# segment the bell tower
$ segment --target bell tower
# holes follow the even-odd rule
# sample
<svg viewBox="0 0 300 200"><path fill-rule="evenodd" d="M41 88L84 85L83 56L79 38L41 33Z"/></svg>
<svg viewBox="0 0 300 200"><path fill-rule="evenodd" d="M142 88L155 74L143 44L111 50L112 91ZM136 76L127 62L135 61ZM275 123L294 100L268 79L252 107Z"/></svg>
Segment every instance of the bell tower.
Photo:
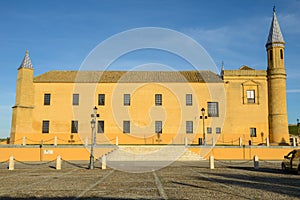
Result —
<svg viewBox="0 0 300 200"><path fill-rule="evenodd" d="M274 144L288 144L289 142L288 122L287 117L286 92L286 74L284 62L284 52L285 44L276 15L275 5L273 11L273 17L266 45L266 48L268 60L267 76L268 82L268 94L269 116L269 124L270 142Z"/></svg>
<svg viewBox="0 0 300 200"><path fill-rule="evenodd" d="M10 137L10 144L22 143L22 137L26 135L26 133L31 133L32 129L32 114L34 106L34 93L33 76L34 72L28 51L27 50L25 56L18 70L18 76L16 86L16 96L15 105L11 108L13 108L12 115L12 121Z"/></svg>

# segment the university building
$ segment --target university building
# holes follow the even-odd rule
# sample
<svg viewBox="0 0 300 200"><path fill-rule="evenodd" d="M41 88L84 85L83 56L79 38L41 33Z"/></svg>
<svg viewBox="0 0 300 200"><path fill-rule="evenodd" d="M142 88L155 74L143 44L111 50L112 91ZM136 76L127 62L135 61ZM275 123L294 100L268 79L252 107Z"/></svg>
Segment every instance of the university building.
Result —
<svg viewBox="0 0 300 200"><path fill-rule="evenodd" d="M217 74L210 71L50 71L35 77L28 50L18 70L15 105L13 107L10 143L15 144L21 144L25 142L29 144L78 144L91 143L91 115L96 105L98 115L96 126L96 144L185 144L238 144L238 143L258 145L269 141L272 145L287 144L289 139L286 103L286 75L284 63L284 51L285 43L274 11L273 18L266 46L268 65L266 70L256 70L244 65L236 70L227 70L223 68L221 74Z"/></svg>

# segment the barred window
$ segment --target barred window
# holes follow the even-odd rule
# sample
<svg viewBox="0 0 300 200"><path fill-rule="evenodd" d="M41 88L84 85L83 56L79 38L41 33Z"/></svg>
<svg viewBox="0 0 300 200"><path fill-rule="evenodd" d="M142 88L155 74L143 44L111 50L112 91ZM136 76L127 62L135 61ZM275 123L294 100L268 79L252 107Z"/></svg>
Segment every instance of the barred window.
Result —
<svg viewBox="0 0 300 200"><path fill-rule="evenodd" d="M211 127L207 127L207 134L212 134L212 128Z"/></svg>
<svg viewBox="0 0 300 200"><path fill-rule="evenodd" d="M161 106L162 104L162 94L155 94L155 105L157 106Z"/></svg>
<svg viewBox="0 0 300 200"><path fill-rule="evenodd" d="M186 94L186 104L187 106L191 106L192 104L192 94Z"/></svg>
<svg viewBox="0 0 300 200"><path fill-rule="evenodd" d="M220 127L216 127L216 134L221 134L221 128Z"/></svg>
<svg viewBox="0 0 300 200"><path fill-rule="evenodd" d="M129 106L130 104L130 94L124 94L124 106Z"/></svg>
<svg viewBox="0 0 300 200"><path fill-rule="evenodd" d="M79 94L73 94L73 98L72 105L79 105Z"/></svg>
<svg viewBox="0 0 300 200"><path fill-rule="evenodd" d="M97 132L98 133L104 133L104 121L98 121Z"/></svg>
<svg viewBox="0 0 300 200"><path fill-rule="evenodd" d="M98 105L105 105L105 94L99 94L98 97Z"/></svg>
<svg viewBox="0 0 300 200"><path fill-rule="evenodd" d="M162 121L155 121L155 133L160 134L162 133Z"/></svg>
<svg viewBox="0 0 300 200"><path fill-rule="evenodd" d="M78 121L76 120L72 120L71 125L71 133L78 133Z"/></svg>
<svg viewBox="0 0 300 200"><path fill-rule="evenodd" d="M130 121L123 121L123 133L130 133Z"/></svg>
<svg viewBox="0 0 300 200"><path fill-rule="evenodd" d="M253 90L247 90L247 102L250 103L255 103L255 91Z"/></svg>
<svg viewBox="0 0 300 200"><path fill-rule="evenodd" d="M256 128L250 128L250 137L257 137L256 134Z"/></svg>
<svg viewBox="0 0 300 200"><path fill-rule="evenodd" d="M42 133L49 133L49 127L50 123L49 120L43 120L42 125Z"/></svg>
<svg viewBox="0 0 300 200"><path fill-rule="evenodd" d="M44 105L50 105L51 98L51 94L44 94Z"/></svg>
<svg viewBox="0 0 300 200"><path fill-rule="evenodd" d="M193 133L193 121L186 121L186 133Z"/></svg>
<svg viewBox="0 0 300 200"><path fill-rule="evenodd" d="M208 117L219 117L219 115L218 102L208 102Z"/></svg>

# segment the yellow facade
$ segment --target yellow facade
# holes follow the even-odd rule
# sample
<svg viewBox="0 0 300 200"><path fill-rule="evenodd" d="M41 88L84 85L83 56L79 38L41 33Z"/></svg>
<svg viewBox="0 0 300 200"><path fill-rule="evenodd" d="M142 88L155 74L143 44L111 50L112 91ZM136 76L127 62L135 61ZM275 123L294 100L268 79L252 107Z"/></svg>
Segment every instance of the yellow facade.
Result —
<svg viewBox="0 0 300 200"><path fill-rule="evenodd" d="M280 42L274 41L273 34L274 30L281 34L275 12L267 44L268 70L257 70L244 66L237 70L223 70L221 75L206 71L156 72L95 71L53 71L34 77L31 62L27 51L18 73L16 96L16 102L13 108L11 135L11 144L55 144L76 144L91 143L91 115L95 105L98 109L96 144L200 144L200 139L207 144L229 144L250 143L256 145L269 141L275 144L286 144L289 137L287 123L286 100L286 86L284 62L284 44L283 39L279 37ZM104 97L104 105L98 102L100 97ZM204 107L205 113L200 112Z"/></svg>

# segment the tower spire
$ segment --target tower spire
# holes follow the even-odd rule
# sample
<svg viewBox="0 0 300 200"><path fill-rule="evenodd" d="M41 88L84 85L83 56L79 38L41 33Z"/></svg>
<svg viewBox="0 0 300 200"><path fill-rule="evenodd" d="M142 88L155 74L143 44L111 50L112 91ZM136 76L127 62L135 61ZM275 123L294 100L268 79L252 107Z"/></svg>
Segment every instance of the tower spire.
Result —
<svg viewBox="0 0 300 200"><path fill-rule="evenodd" d="M266 45L266 47L267 49L273 46L283 46L284 48L285 41L284 41L282 33L276 16L276 9L274 4L273 11L273 17L271 25L269 32L268 39Z"/></svg>
<svg viewBox="0 0 300 200"><path fill-rule="evenodd" d="M33 69L32 62L31 64L31 59L30 59L28 50L26 50L25 56L19 68L19 69L22 68L28 68Z"/></svg>

